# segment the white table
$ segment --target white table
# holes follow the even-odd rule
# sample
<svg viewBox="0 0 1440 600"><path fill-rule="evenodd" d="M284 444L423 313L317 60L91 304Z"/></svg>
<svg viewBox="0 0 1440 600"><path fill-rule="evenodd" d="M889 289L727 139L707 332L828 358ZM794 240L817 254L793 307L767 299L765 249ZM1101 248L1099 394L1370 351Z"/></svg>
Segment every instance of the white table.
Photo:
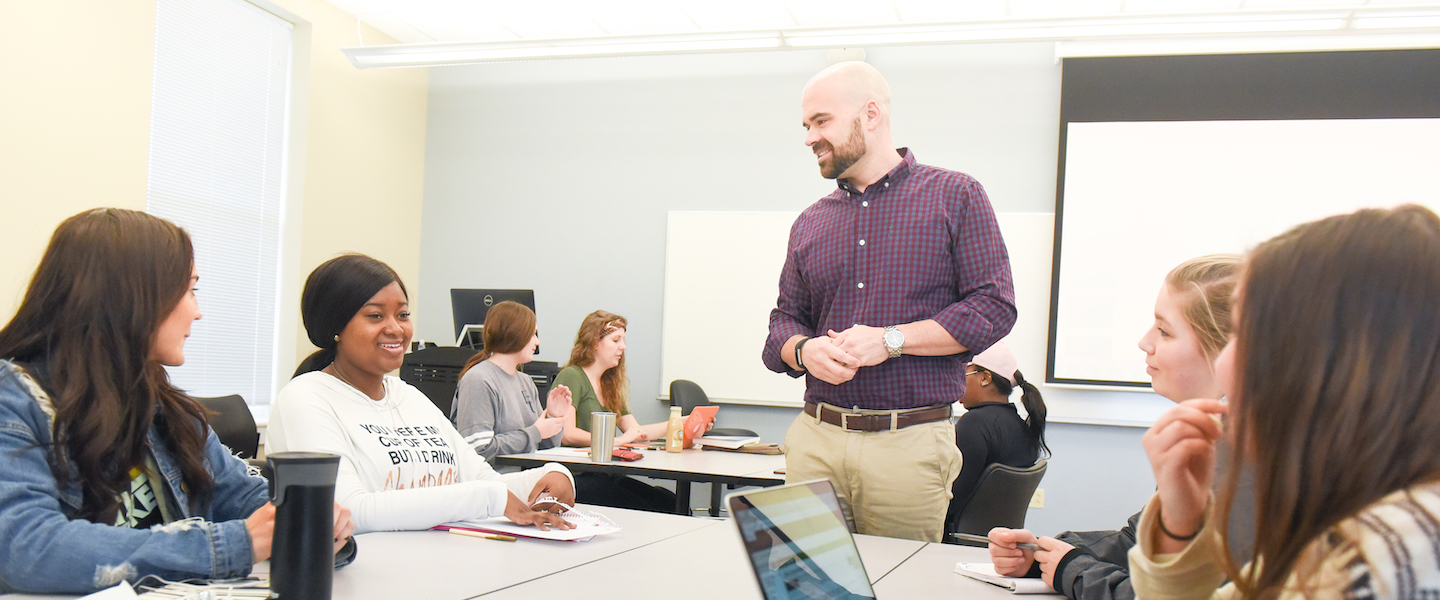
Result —
<svg viewBox="0 0 1440 600"><path fill-rule="evenodd" d="M712 520L649 512L600 507L600 511L622 527L621 532L596 537L589 542L567 542L522 538L514 543L463 536L436 531L371 533L358 536L359 553L354 563L335 573L333 598L423 598L436 600L446 598L467 598L538 579L562 571L674 537L716 523Z"/></svg>
<svg viewBox="0 0 1440 600"><path fill-rule="evenodd" d="M929 543L877 582L874 587L878 599L929 598L964 598L968 600L1014 600L1017 596L1004 589L954 573L956 562L990 562L986 548ZM1026 595L1018 598L1034 598L1048 600L1064 597L1055 593L1054 595Z"/></svg>
<svg viewBox="0 0 1440 600"><path fill-rule="evenodd" d="M589 600L626 599L641 595L673 595L691 600L746 600L762 598L733 521L690 517L604 507L597 509L623 527L620 532L584 542L558 542L529 539L507 542L460 536L437 531L374 533L359 535L360 549L355 563L334 573L334 600L390 600L401 598L428 600L455 600L479 597L520 600L581 596ZM856 535L856 543L878 598L889 600L913 598L966 598L970 600L1015 600L1009 591L953 573L955 563L988 561L986 549L862 535ZM4 595L5 600L75 598L71 596Z"/></svg>
<svg viewBox="0 0 1440 600"><path fill-rule="evenodd" d="M760 600L762 596L735 523L726 520L673 537L565 571L516 587L499 590L484 597L488 599L574 598L577 590L586 590L585 598L631 598L638 587L649 591L645 594L696 600ZM861 535L857 535L856 540L866 572L872 582L880 580L926 546L925 542Z"/></svg>
<svg viewBox="0 0 1440 600"><path fill-rule="evenodd" d="M558 462L577 472L585 471L624 475L634 475L676 481L677 512L689 514L691 483L706 482L712 484L710 516L719 516L719 485L768 487L785 483L784 467L785 459L783 455L767 455L707 450L693 448L677 453L671 453L660 450L642 450L643 459L631 462L614 460L601 463L590 461L587 448L565 448L522 454L497 456L495 464L519 466L525 468L540 466L547 462Z"/></svg>

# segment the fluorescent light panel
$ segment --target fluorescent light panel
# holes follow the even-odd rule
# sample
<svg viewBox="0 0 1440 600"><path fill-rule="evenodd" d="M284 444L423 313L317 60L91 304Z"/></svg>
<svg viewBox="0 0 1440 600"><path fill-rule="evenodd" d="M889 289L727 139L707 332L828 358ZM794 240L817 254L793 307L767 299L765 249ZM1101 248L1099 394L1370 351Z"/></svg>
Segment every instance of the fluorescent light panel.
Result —
<svg viewBox="0 0 1440 600"><path fill-rule="evenodd" d="M917 25L891 25L864 27L799 28L721 33L704 32L681 34L597 37L515 41L392 45L342 49L357 68L409 67L590 56L616 56L761 50L782 48L849 47L882 45L1000 41L1139 39L1165 37L1288 35L1317 32L1354 33L1356 29L1440 29L1440 9L1422 10L1411 9L1274 11L1249 13L1170 14L1061 19L1012 19Z"/></svg>

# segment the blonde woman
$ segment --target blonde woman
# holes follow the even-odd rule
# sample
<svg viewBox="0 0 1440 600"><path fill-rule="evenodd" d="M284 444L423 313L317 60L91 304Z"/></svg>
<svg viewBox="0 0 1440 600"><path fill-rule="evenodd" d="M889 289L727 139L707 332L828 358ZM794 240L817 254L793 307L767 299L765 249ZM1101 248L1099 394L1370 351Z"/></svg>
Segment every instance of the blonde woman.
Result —
<svg viewBox="0 0 1440 600"><path fill-rule="evenodd" d="M1231 334L1231 299L1238 275L1240 256L1227 254L1197 257L1174 268L1166 277L1156 298L1153 323L1137 344L1145 354L1146 369L1156 393L1176 403L1195 398L1218 399L1224 394L1213 364ZM994 529L989 533L989 550L996 570L1003 575L1040 577L1071 600L1133 600L1137 596L1130 580L1127 552L1136 544L1135 530L1142 514L1137 512L1119 531L1065 532L1055 537L1037 537L1028 530ZM1017 543L1038 543L1039 551L1020 549Z"/></svg>

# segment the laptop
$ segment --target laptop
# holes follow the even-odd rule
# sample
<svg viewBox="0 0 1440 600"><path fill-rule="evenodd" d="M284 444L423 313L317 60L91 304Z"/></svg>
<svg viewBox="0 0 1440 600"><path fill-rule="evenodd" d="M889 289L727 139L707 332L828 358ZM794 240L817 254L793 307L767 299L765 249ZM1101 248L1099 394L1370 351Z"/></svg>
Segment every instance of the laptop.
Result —
<svg viewBox="0 0 1440 600"><path fill-rule="evenodd" d="M757 491L729 494L727 501L765 600L820 599L871 599L875 596L832 484L826 479L766 488Z"/></svg>

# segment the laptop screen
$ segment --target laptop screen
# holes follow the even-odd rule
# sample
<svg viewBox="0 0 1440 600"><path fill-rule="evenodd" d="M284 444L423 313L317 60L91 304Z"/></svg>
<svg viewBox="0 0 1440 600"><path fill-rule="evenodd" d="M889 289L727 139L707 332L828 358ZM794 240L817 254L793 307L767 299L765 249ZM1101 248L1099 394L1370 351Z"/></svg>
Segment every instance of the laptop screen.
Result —
<svg viewBox="0 0 1440 600"><path fill-rule="evenodd" d="M828 479L775 487L729 496L729 506L766 600L815 599L874 599L874 594L832 486Z"/></svg>

